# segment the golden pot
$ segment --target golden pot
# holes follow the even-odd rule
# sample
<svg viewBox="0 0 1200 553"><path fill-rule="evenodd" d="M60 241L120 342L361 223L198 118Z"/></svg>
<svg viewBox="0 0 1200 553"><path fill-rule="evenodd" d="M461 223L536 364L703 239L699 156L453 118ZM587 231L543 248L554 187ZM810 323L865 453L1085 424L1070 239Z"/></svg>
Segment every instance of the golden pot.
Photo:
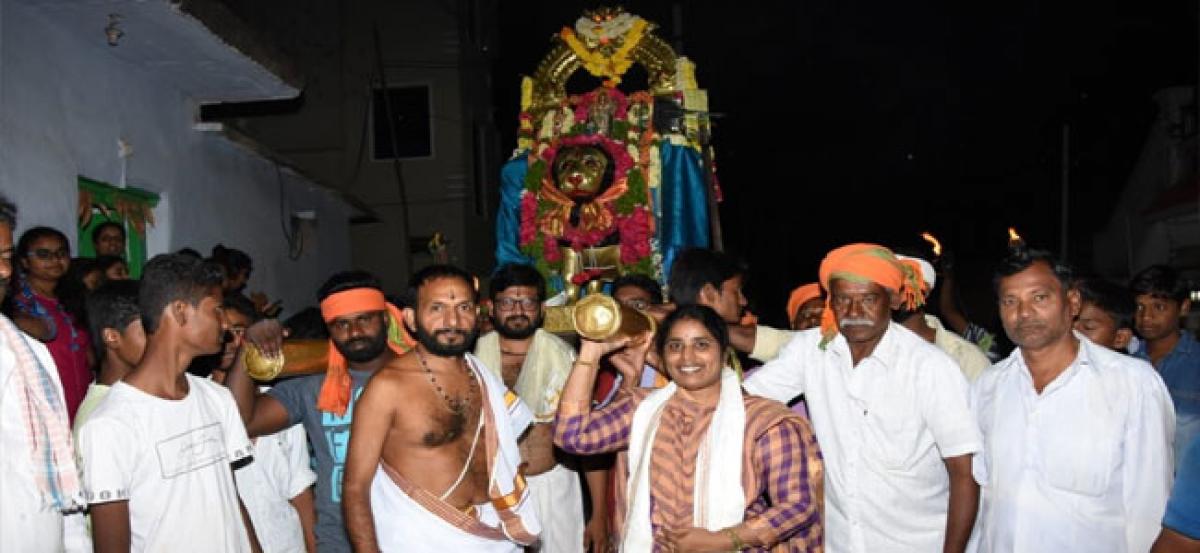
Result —
<svg viewBox="0 0 1200 553"><path fill-rule="evenodd" d="M621 304L610 296L602 294L590 294L582 299L574 306L573 319L575 331L582 337L596 341L607 341L620 337L628 336L632 337L648 331L654 332L658 323L649 314Z"/></svg>
<svg viewBox="0 0 1200 553"><path fill-rule="evenodd" d="M254 344L246 343L245 361L248 374L257 381L270 381L282 376L294 376L321 373L326 370L330 343L326 340L307 339L285 341L282 345L281 355L276 357L266 357Z"/></svg>

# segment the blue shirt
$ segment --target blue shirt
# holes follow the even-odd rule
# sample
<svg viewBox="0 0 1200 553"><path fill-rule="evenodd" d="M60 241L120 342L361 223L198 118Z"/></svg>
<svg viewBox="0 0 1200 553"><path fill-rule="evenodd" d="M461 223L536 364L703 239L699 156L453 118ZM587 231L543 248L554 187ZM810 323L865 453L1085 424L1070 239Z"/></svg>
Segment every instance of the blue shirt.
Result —
<svg viewBox="0 0 1200 553"><path fill-rule="evenodd" d="M1168 528L1193 539L1200 539L1200 439L1193 439L1187 449L1179 466L1173 490L1167 505L1163 525Z"/></svg>
<svg viewBox="0 0 1200 553"><path fill-rule="evenodd" d="M1166 383L1178 414L1200 415L1200 345L1190 333L1185 331L1180 334L1180 338L1171 352L1161 359L1155 367ZM1148 360L1147 344L1143 341L1135 356Z"/></svg>

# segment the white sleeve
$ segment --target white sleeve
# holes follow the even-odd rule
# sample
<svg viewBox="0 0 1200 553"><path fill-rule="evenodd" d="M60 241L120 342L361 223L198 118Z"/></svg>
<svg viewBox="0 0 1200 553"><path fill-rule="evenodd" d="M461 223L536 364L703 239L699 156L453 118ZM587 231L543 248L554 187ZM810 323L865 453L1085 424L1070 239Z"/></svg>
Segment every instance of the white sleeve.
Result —
<svg viewBox="0 0 1200 553"><path fill-rule="evenodd" d="M89 530L87 516L84 512L64 513L63 528L63 552L68 553L93 553L93 544Z"/></svg>
<svg viewBox="0 0 1200 553"><path fill-rule="evenodd" d="M132 429L110 418L105 417L89 419L80 430L78 454L85 500L89 504L95 504L128 500L130 496L134 468L137 462L138 449L134 443L136 438Z"/></svg>
<svg viewBox="0 0 1200 553"><path fill-rule="evenodd" d="M920 366L920 407L925 424L930 430L942 457L947 458L980 452L982 444L978 424L968 403L969 391L968 384L961 370L953 360L939 350L930 348L930 358Z"/></svg>
<svg viewBox="0 0 1200 553"><path fill-rule="evenodd" d="M287 496L290 499L295 497L311 486L316 482L316 475L311 468L307 444L307 435L303 425L297 424L283 431L284 455L288 469Z"/></svg>
<svg viewBox="0 0 1200 553"><path fill-rule="evenodd" d="M1172 442L1174 437L1175 419L1174 408L1165 385L1157 372L1148 366L1136 376L1131 407L1124 434L1122 471L1124 503L1127 516L1126 527L1127 551L1148 551L1158 535L1172 484L1174 471Z"/></svg>
<svg viewBox="0 0 1200 553"><path fill-rule="evenodd" d="M982 388L987 384L987 380L981 377L969 385L968 400L971 418L980 432L981 449L972 458L972 473L976 482L981 488L981 500L988 484L989 470L987 463L987 453L982 446L984 442L980 413Z"/></svg>
<svg viewBox="0 0 1200 553"><path fill-rule="evenodd" d="M782 348L794 337L795 333L790 331L781 330L766 326L756 325L755 344L753 349L749 356L751 358L764 363L773 360L779 353Z"/></svg>
<svg viewBox="0 0 1200 553"><path fill-rule="evenodd" d="M226 453L231 464L252 455L252 443L247 434L243 421L230 391L226 388L210 382L205 382L212 385L211 390L218 394L220 399L218 403L221 407L222 426L224 434Z"/></svg>
<svg viewBox="0 0 1200 553"><path fill-rule="evenodd" d="M785 403L804 393L803 372L811 362L807 359L810 352L820 352L807 333L796 333L790 341L780 350L775 358L754 371L743 383L743 388L750 394L768 398Z"/></svg>

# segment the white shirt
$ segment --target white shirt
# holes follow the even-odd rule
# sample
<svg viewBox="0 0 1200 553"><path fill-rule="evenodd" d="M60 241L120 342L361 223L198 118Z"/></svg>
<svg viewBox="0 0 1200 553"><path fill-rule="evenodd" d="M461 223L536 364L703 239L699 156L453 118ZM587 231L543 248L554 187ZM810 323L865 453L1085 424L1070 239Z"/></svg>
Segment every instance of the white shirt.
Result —
<svg viewBox="0 0 1200 553"><path fill-rule="evenodd" d="M967 405L968 385L957 365L934 345L892 322L871 355L854 366L846 340L839 334L823 350L819 348L820 328L798 332L776 357L748 378L743 386L750 393L786 402L803 392L826 466L826 550L831 553L851 551L862 553L914 551L923 553L941 550L944 541L949 495L949 475L942 459L973 453L980 450L980 437Z"/></svg>
<svg viewBox="0 0 1200 553"><path fill-rule="evenodd" d="M251 446L231 393L221 385L188 374L189 394L182 400L167 400L146 393L123 382L117 382L78 433L85 496L90 504L128 500L132 551L160 551L209 553L250 551L250 547L241 516L230 464L251 454Z"/></svg>
<svg viewBox="0 0 1200 553"><path fill-rule="evenodd" d="M260 437L254 442L254 461L234 472L237 488L264 553L302 553L306 551L301 521L298 513L289 501L316 483L316 474L311 470L307 444L307 434L300 423L280 432Z"/></svg>
<svg viewBox="0 0 1200 553"><path fill-rule="evenodd" d="M983 351L975 344L944 328L940 320L935 316L926 314L925 319L926 324L935 330L935 345L953 359L960 368L969 382L973 382L985 370L991 366L991 362Z"/></svg>
<svg viewBox="0 0 1200 553"><path fill-rule="evenodd" d="M82 515L66 515L46 503L34 477L35 467L30 452L31 446L22 411L22 391L15 376L17 359L13 351L5 347L0 347L0 495L0 549L25 552L91 551L91 542L86 532ZM52 358L44 345L26 335L20 334L46 369L62 397L62 386ZM12 324L5 319L0 324Z"/></svg>
<svg viewBox="0 0 1200 553"><path fill-rule="evenodd" d="M1148 551L1158 533L1172 481L1171 444L1175 414L1164 382L1147 362L1101 348L1076 333L1080 346L1076 360L1038 395L1019 349L984 373L972 387L971 402L984 437L985 452L974 459L974 473L982 488L982 504L976 538L982 552L1028 551L1141 553Z"/></svg>

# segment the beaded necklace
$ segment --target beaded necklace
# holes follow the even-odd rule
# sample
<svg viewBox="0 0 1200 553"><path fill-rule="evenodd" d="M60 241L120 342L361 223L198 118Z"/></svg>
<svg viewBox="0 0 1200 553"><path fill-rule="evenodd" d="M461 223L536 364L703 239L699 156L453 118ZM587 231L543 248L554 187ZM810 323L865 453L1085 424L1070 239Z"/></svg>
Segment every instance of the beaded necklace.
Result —
<svg viewBox="0 0 1200 553"><path fill-rule="evenodd" d="M464 401L452 398L446 393L427 363L424 354L417 348L418 358L424 371L425 371L427 378L448 409L453 413L462 413L464 410ZM465 364L460 356L459 361L460 368L470 376L468 395L465 402L470 405L470 394L479 394L478 385L476 381L477 377Z"/></svg>

